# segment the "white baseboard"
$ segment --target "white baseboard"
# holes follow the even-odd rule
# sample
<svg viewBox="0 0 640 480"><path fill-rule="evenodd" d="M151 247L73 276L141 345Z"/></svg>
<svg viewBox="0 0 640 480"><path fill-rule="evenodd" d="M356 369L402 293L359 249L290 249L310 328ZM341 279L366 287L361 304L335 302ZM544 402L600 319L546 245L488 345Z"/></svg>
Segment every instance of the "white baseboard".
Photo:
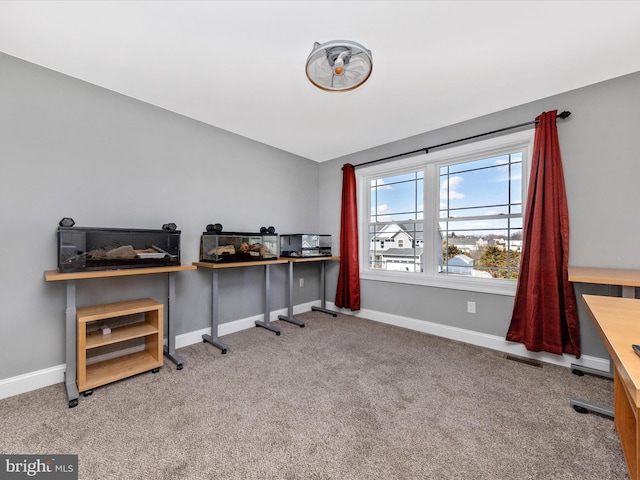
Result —
<svg viewBox="0 0 640 480"><path fill-rule="evenodd" d="M64 382L64 374L66 370L66 364L60 365L0 380L0 399L6 398L55 384ZM255 328L255 320L263 320L263 314L226 323L219 326L219 337L250 328ZM211 327L201 330L190 332L176 336L176 349L202 342L202 334L211 334ZM320 306L320 300L294 306L293 311L294 315L310 311L312 306ZM287 308L271 312L270 321L278 321L278 315L288 315ZM112 358L114 354L108 354L100 359ZM131 351L138 349L134 347Z"/></svg>
<svg viewBox="0 0 640 480"><path fill-rule="evenodd" d="M48 368L33 372L5 379L0 381L0 399L6 398L55 384L64 382L64 373L66 369L66 365L62 364L57 366Z"/></svg>
<svg viewBox="0 0 640 480"><path fill-rule="evenodd" d="M501 337L415 319L369 310L352 311L335 307L334 302L326 302L327 307L341 313L429 334L504 352L510 354L567 367L578 365L609 373L609 360L585 355L578 360L567 354L561 356L543 352L530 352L521 344L510 342ZM55 384L64 382L65 364L5 379L0 381L0 399L6 398ZM255 327L255 321L264 319L262 314L219 325L218 335L223 336ZM211 334L211 327L176 336L176 349L202 342L202 334ZM311 310L311 306L320 306L320 302L316 301L294 306L294 315ZM270 313L270 322L278 321L278 315L287 315L287 309L281 309Z"/></svg>
<svg viewBox="0 0 640 480"><path fill-rule="evenodd" d="M327 306L336 311L346 314L425 333L499 351L513 355L571 368L572 364L591 368L600 371L609 372L610 359L604 359L583 354L578 360L574 356L565 354L561 356L545 352L532 352L527 350L523 344L506 341L503 337L477 332L417 319L409 318L366 309L355 312L345 309L338 308L331 302L327 302Z"/></svg>

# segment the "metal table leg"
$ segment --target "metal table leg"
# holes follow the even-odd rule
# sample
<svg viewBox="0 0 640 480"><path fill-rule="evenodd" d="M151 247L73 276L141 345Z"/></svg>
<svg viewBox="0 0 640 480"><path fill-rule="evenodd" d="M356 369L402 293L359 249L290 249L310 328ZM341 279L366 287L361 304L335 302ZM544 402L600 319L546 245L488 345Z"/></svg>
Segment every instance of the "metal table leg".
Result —
<svg viewBox="0 0 640 480"><path fill-rule="evenodd" d="M288 265L288 316L280 315L279 314L278 319L282 320L304 327L305 324L294 318L293 311L293 262L289 262Z"/></svg>
<svg viewBox="0 0 640 480"><path fill-rule="evenodd" d="M576 399L571 399L570 402L571 406L579 413L587 413L591 412L598 413L613 419L614 417L614 409L598 405L584 400ZM610 358L610 364L609 372L589 368L576 365L572 365L573 373L576 374L582 375L582 372L589 373L607 378L613 379L613 362ZM573 367L580 367L579 373L576 373L577 368Z"/></svg>
<svg viewBox="0 0 640 480"><path fill-rule="evenodd" d="M212 269L212 299L211 322L211 335L206 334L202 335L203 341L212 345L220 349L222 354L227 354L227 345L218 339L218 306L219 302L218 287L218 272L216 269Z"/></svg>
<svg viewBox="0 0 640 480"><path fill-rule="evenodd" d="M326 309L326 293L325 270L325 266L326 262L324 259L321 263L321 306L317 307L313 306L311 307L313 311L320 311L320 312L332 315L333 317L337 317L337 313Z"/></svg>
<svg viewBox="0 0 640 480"><path fill-rule="evenodd" d="M280 335L281 333L280 329L272 325L270 321L270 274L269 263L265 267L265 278L264 301L264 317L263 321L255 321L256 326L264 328L271 331L275 332L276 335Z"/></svg>
<svg viewBox="0 0 640 480"><path fill-rule="evenodd" d="M65 351L66 361L65 380L69 409L78 405L79 392L77 386L76 380L77 376L77 336L76 305L76 289L75 280L66 280L66 300Z"/></svg>
<svg viewBox="0 0 640 480"><path fill-rule="evenodd" d="M614 410L611 408L605 407L586 401L578 399L571 399L570 402L571 406L579 413L584 413L595 412L614 419ZM571 364L572 373L582 376L585 373L596 375L606 378L613 379L613 368L614 368L612 359L609 356L609 371L607 372L575 364ZM622 286L622 298L635 298L635 287L631 286Z"/></svg>
<svg viewBox="0 0 640 480"><path fill-rule="evenodd" d="M167 346L164 347L164 354L177 365L177 370L181 370L183 367L183 359L176 353L175 338L176 334L175 315L175 272L168 272L168 299L167 301L168 305L167 322L168 326L167 341Z"/></svg>

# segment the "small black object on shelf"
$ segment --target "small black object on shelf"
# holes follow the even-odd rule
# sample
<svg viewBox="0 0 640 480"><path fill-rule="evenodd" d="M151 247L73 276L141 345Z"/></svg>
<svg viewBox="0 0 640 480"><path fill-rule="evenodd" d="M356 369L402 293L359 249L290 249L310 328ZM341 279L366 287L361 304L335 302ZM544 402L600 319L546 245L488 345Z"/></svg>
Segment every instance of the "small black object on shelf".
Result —
<svg viewBox="0 0 640 480"><path fill-rule="evenodd" d="M167 224L163 224L162 229L162 230L169 231L174 231L177 229L177 225L174 223L169 223Z"/></svg>
<svg viewBox="0 0 640 480"><path fill-rule="evenodd" d="M75 221L71 218L65 217L61 219L59 223L59 226L64 227L72 227L75 225Z"/></svg>
<svg viewBox="0 0 640 480"><path fill-rule="evenodd" d="M222 232L223 228L223 227L220 223L216 223L214 224L208 224L206 227L206 231L209 232L213 232L218 233Z"/></svg>

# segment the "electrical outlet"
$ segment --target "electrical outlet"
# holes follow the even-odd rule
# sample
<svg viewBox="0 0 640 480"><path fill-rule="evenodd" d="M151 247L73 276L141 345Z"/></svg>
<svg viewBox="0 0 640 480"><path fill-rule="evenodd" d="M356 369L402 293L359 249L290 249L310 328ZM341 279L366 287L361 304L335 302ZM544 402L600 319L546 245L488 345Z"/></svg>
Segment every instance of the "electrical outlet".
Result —
<svg viewBox="0 0 640 480"><path fill-rule="evenodd" d="M468 301L467 304L467 312L475 314L476 312L476 303L471 301Z"/></svg>
<svg viewBox="0 0 640 480"><path fill-rule="evenodd" d="M300 287L304 287L304 278L300 278L299 281L299 285Z"/></svg>

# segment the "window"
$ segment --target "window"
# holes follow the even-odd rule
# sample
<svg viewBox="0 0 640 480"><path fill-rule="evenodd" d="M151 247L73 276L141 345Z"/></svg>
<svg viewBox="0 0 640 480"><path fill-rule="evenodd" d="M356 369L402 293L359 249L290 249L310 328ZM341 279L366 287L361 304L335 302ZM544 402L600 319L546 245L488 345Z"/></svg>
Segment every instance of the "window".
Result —
<svg viewBox="0 0 640 480"><path fill-rule="evenodd" d="M367 279L419 284L511 295L515 294L522 242L525 189L534 131L530 130L393 162L361 168L356 171L358 184L361 252L361 277Z"/></svg>

